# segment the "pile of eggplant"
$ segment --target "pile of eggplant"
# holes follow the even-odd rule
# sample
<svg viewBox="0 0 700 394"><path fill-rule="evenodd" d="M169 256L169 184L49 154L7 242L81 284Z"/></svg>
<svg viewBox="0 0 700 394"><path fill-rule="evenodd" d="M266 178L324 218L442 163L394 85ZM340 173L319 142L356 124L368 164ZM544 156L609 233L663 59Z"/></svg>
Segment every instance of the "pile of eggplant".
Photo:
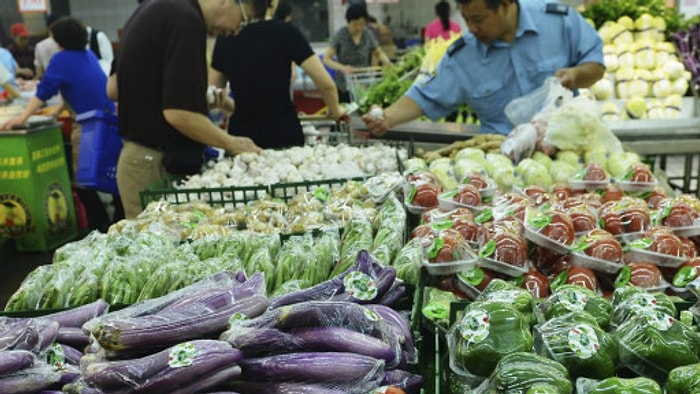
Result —
<svg viewBox="0 0 700 394"><path fill-rule="evenodd" d="M265 274L257 273L249 277L242 272L224 271L162 297L146 300L122 309L105 313L108 305L101 300L78 308L38 318L18 319L0 318L0 393L6 393L70 393L90 394L145 393L280 393L284 392L364 394L389 387L400 392L417 393L422 385L423 378L407 371L417 363L416 351L408 322L402 315L387 306L403 294L404 288L393 267L382 267L364 250L358 254L355 264L340 275L309 289L267 299Z"/></svg>

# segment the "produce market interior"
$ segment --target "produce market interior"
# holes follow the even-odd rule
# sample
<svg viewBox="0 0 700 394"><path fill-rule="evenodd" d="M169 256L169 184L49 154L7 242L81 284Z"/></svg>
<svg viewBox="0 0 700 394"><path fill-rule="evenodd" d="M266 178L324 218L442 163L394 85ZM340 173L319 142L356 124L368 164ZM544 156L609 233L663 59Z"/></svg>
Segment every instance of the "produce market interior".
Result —
<svg viewBox="0 0 700 394"><path fill-rule="evenodd" d="M256 9L265 1L163 0L0 0L0 265L0 393L262 393L285 392L336 394L544 393L587 394L615 392L655 394L700 393L700 7L700 2L686 0L273 0L269 9ZM181 26L163 21L190 19L196 2L207 27L232 34L177 44L206 54L207 63L184 57L179 47L160 53L160 41L133 39L156 26L176 37ZM187 94L183 65L192 76L193 90L206 75L207 92L178 99L183 108L209 108L208 118L184 109L174 116L161 90L142 87L159 78ZM206 131L219 132L229 151L190 141ZM133 69L148 55L164 66ZM202 133L184 133L182 120ZM348 44L359 52L348 57Z"/></svg>

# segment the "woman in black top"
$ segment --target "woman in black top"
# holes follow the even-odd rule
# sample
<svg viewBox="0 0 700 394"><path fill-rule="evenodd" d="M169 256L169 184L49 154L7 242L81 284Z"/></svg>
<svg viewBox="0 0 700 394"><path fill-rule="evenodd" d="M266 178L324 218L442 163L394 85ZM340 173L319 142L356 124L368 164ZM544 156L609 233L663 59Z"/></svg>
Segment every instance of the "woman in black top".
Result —
<svg viewBox="0 0 700 394"><path fill-rule="evenodd" d="M210 84L222 88L229 81L234 104L229 109L233 113L229 120L228 132L233 135L250 137L261 148L280 148L304 144L304 137L296 111L289 94L292 61L299 65L311 78L321 93L331 117L338 120L343 114L339 104L335 85L319 58L299 31L291 25L274 19L264 20L265 13L270 6L270 0L242 0L245 26L236 36L217 38L212 57Z"/></svg>

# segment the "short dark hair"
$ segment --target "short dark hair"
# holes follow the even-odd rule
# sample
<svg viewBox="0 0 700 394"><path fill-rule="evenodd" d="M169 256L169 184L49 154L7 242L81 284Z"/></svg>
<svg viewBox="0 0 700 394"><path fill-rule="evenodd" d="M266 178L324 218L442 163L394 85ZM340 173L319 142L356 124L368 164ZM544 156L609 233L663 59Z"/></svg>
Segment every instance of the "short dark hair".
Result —
<svg viewBox="0 0 700 394"><path fill-rule="evenodd" d="M505 0L483 0L488 9L496 10L502 5ZM470 3L475 0L456 0L457 4L466 4ZM511 3L513 3L517 4L519 0L510 0Z"/></svg>
<svg viewBox="0 0 700 394"><path fill-rule="evenodd" d="M55 13L48 14L46 17L46 24L47 28L50 26L55 22L61 18L62 18L68 15L58 12L53 12Z"/></svg>
<svg viewBox="0 0 700 394"><path fill-rule="evenodd" d="M368 13L366 7L359 4L355 4L348 7L346 11L345 17L347 22L350 22L355 20L362 19L368 20Z"/></svg>
<svg viewBox="0 0 700 394"><path fill-rule="evenodd" d="M285 21L286 18L292 14L292 8L288 1L284 0L280 0L275 11L274 18L281 21Z"/></svg>
<svg viewBox="0 0 700 394"><path fill-rule="evenodd" d="M60 18L60 19L50 25L49 28L56 43L65 49L72 50L76 50L85 49L88 37L86 27L82 22L77 19L70 16Z"/></svg>

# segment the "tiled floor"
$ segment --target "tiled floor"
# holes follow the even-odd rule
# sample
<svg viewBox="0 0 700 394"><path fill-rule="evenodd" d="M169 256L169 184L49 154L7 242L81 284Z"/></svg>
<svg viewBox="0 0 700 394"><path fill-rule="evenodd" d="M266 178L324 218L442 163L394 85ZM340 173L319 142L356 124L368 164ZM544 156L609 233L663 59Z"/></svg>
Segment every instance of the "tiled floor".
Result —
<svg viewBox="0 0 700 394"><path fill-rule="evenodd" d="M53 253L29 253L16 251L13 241L0 240L0 262L3 274L0 277L0 306L4 307L8 299L15 291L29 272L40 265L51 263ZM674 178L683 176L686 156L669 156L666 160L666 174L672 182L682 188L682 181L678 180L674 180ZM700 167L698 155L695 155L693 163L693 175L694 177L688 186L690 190L697 190L698 167ZM660 159L656 158L656 165L657 169L660 165Z"/></svg>

